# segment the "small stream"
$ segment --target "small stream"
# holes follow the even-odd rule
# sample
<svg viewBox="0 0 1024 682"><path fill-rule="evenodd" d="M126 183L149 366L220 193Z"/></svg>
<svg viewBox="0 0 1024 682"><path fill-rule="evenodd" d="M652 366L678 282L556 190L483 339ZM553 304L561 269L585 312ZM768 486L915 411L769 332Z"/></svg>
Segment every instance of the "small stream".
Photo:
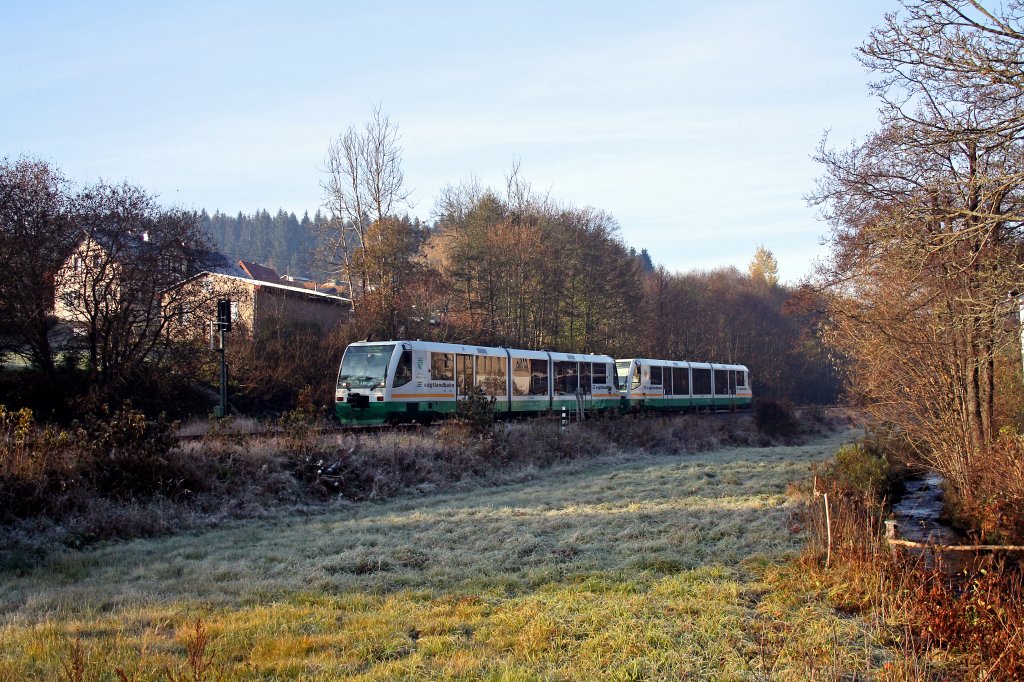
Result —
<svg viewBox="0 0 1024 682"><path fill-rule="evenodd" d="M936 473L929 473L922 477L910 480L905 483L906 493L893 507L893 513L896 518L900 537L912 541L946 545L959 544L963 540L951 527L940 520L943 507L942 476Z"/></svg>
<svg viewBox="0 0 1024 682"><path fill-rule="evenodd" d="M906 493L893 507L893 514L896 520L898 536L906 540L937 545L954 545L964 543L964 538L941 519L943 508L943 478L939 474L933 472L905 482ZM946 552L940 558L940 564L944 573L950 574L959 572L965 568L965 563L970 557L963 552ZM932 552L912 548L909 553L922 557L926 567L934 566L935 557Z"/></svg>

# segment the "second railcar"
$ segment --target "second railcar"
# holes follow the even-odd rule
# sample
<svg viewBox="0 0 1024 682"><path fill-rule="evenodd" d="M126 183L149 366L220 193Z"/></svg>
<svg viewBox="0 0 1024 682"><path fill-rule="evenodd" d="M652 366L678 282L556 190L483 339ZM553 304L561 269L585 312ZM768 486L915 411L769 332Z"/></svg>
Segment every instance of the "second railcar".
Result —
<svg viewBox="0 0 1024 682"><path fill-rule="evenodd" d="M749 371L745 365L703 363L642 358L616 360L616 367L621 394L626 408L636 410L676 411L705 409L710 410L732 410L750 408L752 398Z"/></svg>

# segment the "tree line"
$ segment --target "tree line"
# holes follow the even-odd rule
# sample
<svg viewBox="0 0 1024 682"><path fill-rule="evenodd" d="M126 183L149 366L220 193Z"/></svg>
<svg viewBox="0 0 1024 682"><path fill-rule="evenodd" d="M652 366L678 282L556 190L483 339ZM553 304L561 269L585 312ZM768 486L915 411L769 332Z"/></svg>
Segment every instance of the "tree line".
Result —
<svg viewBox="0 0 1024 682"><path fill-rule="evenodd" d="M314 246L312 239L316 232L315 226L324 220L322 213L318 210L311 218L307 212L300 218L282 209L273 214L264 209L248 214L240 212L233 217L216 210L212 215L203 210L198 215L200 226L209 236L220 252L233 260L244 260L270 266L283 275L289 274L306 277L316 274L312 271L309 256Z"/></svg>
<svg viewBox="0 0 1024 682"><path fill-rule="evenodd" d="M378 110L362 127L350 126L329 148L324 187L326 218L317 225L316 265L351 283L358 338L410 338L578 352L601 352L617 357L649 357L748 364L761 395L807 402L831 402L837 398L838 377L814 330L821 317L786 306L794 291L778 284L777 264L769 250L759 247L746 274L731 267L708 272L672 273L654 266L646 250L639 252L623 243L618 222L606 211L565 205L535 191L514 165L503 188L493 188L470 182L447 186L435 201L433 225L424 225L397 214L405 199L398 126Z"/></svg>

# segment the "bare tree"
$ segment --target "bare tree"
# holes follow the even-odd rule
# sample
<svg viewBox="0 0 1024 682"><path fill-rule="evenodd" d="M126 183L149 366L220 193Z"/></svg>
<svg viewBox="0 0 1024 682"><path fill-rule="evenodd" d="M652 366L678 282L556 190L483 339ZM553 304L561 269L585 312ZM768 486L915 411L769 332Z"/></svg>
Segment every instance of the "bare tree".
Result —
<svg viewBox="0 0 1024 682"><path fill-rule="evenodd" d="M75 220L79 243L57 281L58 304L67 319L82 332L91 383L100 391L115 390L153 370L165 367L175 342L167 332L185 306L203 308L191 290L174 286L204 267L213 252L194 212L160 208L152 196L130 184L114 185L100 184L85 189L76 199Z"/></svg>
<svg viewBox="0 0 1024 682"><path fill-rule="evenodd" d="M75 232L70 216L66 182L59 172L40 160L20 159L14 162L4 160L0 167L0 318L3 322L0 333L7 343L8 350L25 357L52 382L54 372L54 359L50 336L53 328L54 276L71 249Z"/></svg>
<svg viewBox="0 0 1024 682"><path fill-rule="evenodd" d="M321 187L329 219L319 226L317 260L325 268L342 274L349 283L353 300L377 284L365 260L358 262L354 257L356 250L368 248L368 231L371 225L394 216L397 209L408 201L410 194L404 187L404 175L398 125L376 107L371 118L359 129L353 125L329 145Z"/></svg>

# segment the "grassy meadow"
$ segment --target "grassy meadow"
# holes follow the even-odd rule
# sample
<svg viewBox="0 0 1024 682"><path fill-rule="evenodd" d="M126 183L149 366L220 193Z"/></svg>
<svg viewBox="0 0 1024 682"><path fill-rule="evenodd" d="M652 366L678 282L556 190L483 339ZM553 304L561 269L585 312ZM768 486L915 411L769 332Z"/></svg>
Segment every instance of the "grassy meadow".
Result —
<svg viewBox="0 0 1024 682"><path fill-rule="evenodd" d="M291 513L230 523L211 531L56 552L38 567L0 575L0 679L290 679L333 680L450 679L454 680L829 679L845 673L881 669L887 653L864 623L833 611L792 559L801 549L804 537L794 530L796 501L786 492L791 482L807 480L811 463L830 457L849 434L836 434L800 446L746 447L683 455L624 454L561 464L516 484L400 498L389 502L341 504L312 514Z"/></svg>

